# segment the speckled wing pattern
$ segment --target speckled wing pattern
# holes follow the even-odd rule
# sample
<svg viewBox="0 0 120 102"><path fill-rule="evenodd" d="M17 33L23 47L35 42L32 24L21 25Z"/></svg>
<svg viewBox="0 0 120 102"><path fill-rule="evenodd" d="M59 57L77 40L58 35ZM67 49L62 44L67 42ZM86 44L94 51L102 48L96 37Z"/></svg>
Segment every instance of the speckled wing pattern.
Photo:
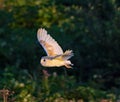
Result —
<svg viewBox="0 0 120 102"><path fill-rule="evenodd" d="M54 56L63 54L63 50L62 49L56 41L48 34L47 35L47 31L44 29L40 28L39 30L38 28L37 36L38 40L46 52L48 56Z"/></svg>

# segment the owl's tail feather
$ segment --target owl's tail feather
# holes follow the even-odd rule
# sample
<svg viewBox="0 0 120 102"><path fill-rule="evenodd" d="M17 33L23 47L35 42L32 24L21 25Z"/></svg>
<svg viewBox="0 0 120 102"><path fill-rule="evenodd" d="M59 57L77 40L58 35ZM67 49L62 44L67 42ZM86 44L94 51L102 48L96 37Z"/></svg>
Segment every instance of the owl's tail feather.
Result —
<svg viewBox="0 0 120 102"><path fill-rule="evenodd" d="M65 67L68 68L72 68L73 64L72 65L71 61L67 60L66 62L65 60Z"/></svg>
<svg viewBox="0 0 120 102"><path fill-rule="evenodd" d="M74 57L73 51L71 50L66 50L62 56L63 59L67 60L71 58L73 55Z"/></svg>

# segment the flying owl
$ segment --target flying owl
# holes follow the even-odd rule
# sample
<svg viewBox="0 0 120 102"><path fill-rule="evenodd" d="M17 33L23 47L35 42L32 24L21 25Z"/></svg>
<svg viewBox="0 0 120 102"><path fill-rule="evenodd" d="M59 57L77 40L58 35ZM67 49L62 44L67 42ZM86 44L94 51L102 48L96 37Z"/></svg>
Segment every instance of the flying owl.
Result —
<svg viewBox="0 0 120 102"><path fill-rule="evenodd" d="M72 64L73 65L69 59L73 56L73 54L72 50L66 50L64 53L62 49L56 41L48 34L47 35L47 31L45 29L41 28L39 29L38 29L37 33L37 37L39 42L42 46L46 52L47 54L47 56L42 57L40 61L41 65L45 67L58 67L65 66L67 68L72 68Z"/></svg>

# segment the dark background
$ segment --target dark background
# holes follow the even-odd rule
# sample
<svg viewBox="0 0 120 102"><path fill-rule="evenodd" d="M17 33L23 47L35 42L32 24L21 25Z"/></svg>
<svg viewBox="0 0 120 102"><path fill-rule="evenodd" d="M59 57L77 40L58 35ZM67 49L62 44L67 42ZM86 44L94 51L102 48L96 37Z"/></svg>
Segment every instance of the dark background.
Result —
<svg viewBox="0 0 120 102"><path fill-rule="evenodd" d="M16 101L19 100L22 102L25 98L29 102L37 102L44 101L53 102L54 99L58 98L59 96L65 99L69 99L73 98L76 99L91 100L95 100L103 98L108 98L117 99L120 94L120 0L43 0L0 0L0 88L3 89L3 88L15 91L15 94L12 96ZM36 35L38 28L42 28L41 27L46 29L51 36L60 44L64 51L68 49L72 49L75 55L71 59L72 63L74 63L73 69L65 69L64 67L58 68L45 68L41 66L39 62L41 57L47 55L43 49L40 45L37 39ZM93 98L89 98L87 93L92 91L95 94L88 94ZM45 71L50 74L50 76L43 72ZM54 73L57 73L57 77L54 76ZM51 96L53 100L49 100ZM77 96L73 93L78 93Z"/></svg>

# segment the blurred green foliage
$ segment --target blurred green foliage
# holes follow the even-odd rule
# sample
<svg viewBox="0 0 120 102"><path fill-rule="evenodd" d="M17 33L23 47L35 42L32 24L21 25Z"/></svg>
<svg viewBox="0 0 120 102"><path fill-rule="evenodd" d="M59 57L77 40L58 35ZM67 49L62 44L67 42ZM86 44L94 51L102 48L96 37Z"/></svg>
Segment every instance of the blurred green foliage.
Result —
<svg viewBox="0 0 120 102"><path fill-rule="evenodd" d="M45 70L44 71L42 76L40 77L34 77L29 74L28 70L24 69L25 70L16 71L14 66L10 66L12 67L6 67L0 78L1 80L0 88L2 89L4 86L4 89L7 89L12 92L13 90L14 94L9 96L10 99L9 100L10 102L13 100L16 102L68 102L71 100L73 101L71 102L75 102L79 100L83 100L86 102L94 102L99 101L102 99L108 99L114 101L115 101L116 97L113 93L109 92L102 91L99 89L95 89L86 85L80 85L75 83L75 79L73 76L67 77L63 75L57 75L56 71L50 74Z"/></svg>
<svg viewBox="0 0 120 102"><path fill-rule="evenodd" d="M37 0L0 0L0 89L7 88L16 92L13 98L18 102L44 102L51 102L60 100L63 101L82 99L85 101L92 100L89 102L94 102L98 101L103 98L107 98L113 100L119 98L120 92L120 53L119 55L120 47L120 1L118 0L74 0L43 0L45 1ZM39 60L45 53L43 49L39 44L36 37L36 33L38 28L43 27L47 29L49 34L55 38L64 50L71 49L75 52L75 56L71 59L74 64L74 68L70 70L68 69L64 70L64 68L45 68L50 74L54 72L58 73L57 77L52 76L45 78L42 71L44 68L40 65Z"/></svg>

